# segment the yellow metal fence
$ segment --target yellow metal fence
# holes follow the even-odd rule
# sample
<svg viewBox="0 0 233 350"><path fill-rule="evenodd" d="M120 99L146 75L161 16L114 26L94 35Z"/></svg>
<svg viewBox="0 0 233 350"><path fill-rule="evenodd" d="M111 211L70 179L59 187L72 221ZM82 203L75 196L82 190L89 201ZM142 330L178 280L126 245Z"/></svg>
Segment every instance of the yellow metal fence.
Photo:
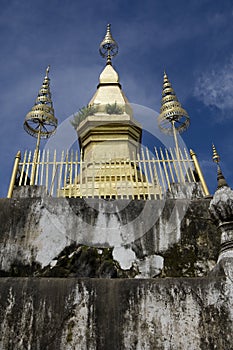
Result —
<svg viewBox="0 0 233 350"><path fill-rule="evenodd" d="M112 159L100 161L93 160L86 162L82 160L82 152L80 156L78 151L63 151L59 156L56 151L51 153L47 150L40 151L36 154L30 151L26 151L21 159L19 151L16 156L8 193L8 197L11 197L15 186L23 186L30 185L45 186L47 193L52 196L63 197L92 197L115 198L162 198L167 191L171 191L171 187L173 183L192 183L200 180L202 184L204 193L208 192L206 185L194 152L192 150L191 157L185 148L184 150L179 149L179 154L173 149L159 149L155 148L153 153L146 148L142 148L139 154L132 157L132 159Z"/></svg>

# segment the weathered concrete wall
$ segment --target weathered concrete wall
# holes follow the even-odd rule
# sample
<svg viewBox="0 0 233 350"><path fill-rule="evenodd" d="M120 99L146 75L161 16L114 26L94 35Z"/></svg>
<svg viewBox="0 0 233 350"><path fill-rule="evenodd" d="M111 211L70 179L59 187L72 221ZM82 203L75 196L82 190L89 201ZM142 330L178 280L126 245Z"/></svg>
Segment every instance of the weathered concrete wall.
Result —
<svg viewBox="0 0 233 350"><path fill-rule="evenodd" d="M97 199L85 199L52 198L48 196L43 196L39 198L0 199L0 268L2 276L42 276L109 277L150 277L161 276L165 277L186 276L191 277L205 275L215 266L219 252L220 240L220 234L211 220L208 211L209 199L197 199L193 200L183 199L168 199L164 201L155 200L145 201L141 200L135 201L126 200L108 201ZM85 257L89 259L85 264L99 266L97 273L76 268L80 261L84 264ZM69 273L69 266L76 264L75 272Z"/></svg>
<svg viewBox="0 0 233 350"><path fill-rule="evenodd" d="M232 260L222 261L218 269L218 274L221 270L222 275L213 275L208 278L182 279L169 278L163 279L107 279L7 278L0 278L0 294L1 298L0 309L0 349L19 350L25 349L42 350L82 350L87 349L112 350L116 349L139 350L145 349L152 350L194 350L233 349L232 340L233 318L233 285Z"/></svg>
<svg viewBox="0 0 233 350"><path fill-rule="evenodd" d="M216 264L220 247L220 235L210 217L208 210L210 199L168 199L164 201L138 201L122 200L116 201L52 198L42 194L37 198L0 199L0 313L0 349L15 350L63 350L104 349L157 350L209 350L215 349L233 350L232 340L233 320L233 258L223 258Z"/></svg>

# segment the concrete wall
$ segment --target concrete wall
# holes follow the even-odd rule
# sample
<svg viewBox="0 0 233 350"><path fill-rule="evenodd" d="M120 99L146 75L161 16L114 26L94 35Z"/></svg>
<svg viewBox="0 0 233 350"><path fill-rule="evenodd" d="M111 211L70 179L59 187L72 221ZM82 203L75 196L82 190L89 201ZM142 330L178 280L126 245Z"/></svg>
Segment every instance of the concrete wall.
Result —
<svg viewBox="0 0 233 350"><path fill-rule="evenodd" d="M140 350L144 349L157 350L185 349L195 350L222 349L229 350L233 349L232 340L233 318L233 277L226 274L221 276L216 275L208 278L184 279L169 278L165 279L112 279L14 278L0 278L0 285L1 302L0 307L0 348L9 350L24 349L62 350L67 349L96 349L103 350L136 349ZM222 262L221 270L232 268L232 262Z"/></svg>
<svg viewBox="0 0 233 350"><path fill-rule="evenodd" d="M77 265L80 254L84 257L85 251L89 248L87 256L91 259L106 261L112 261L117 269L116 273L118 277L126 277L128 270L128 277L134 277L145 278L158 276L169 277L185 276L192 277L205 275L215 266L220 248L220 234L211 220L208 211L209 199L175 199L145 201L141 200L133 201L127 200L107 201L99 199L92 199L52 198L48 196L43 196L36 198L0 199L0 272L2 276L24 276L41 275L41 271L47 270L46 274L61 265L61 258L66 257L66 264L72 264L69 257L73 255ZM90 274L83 272L79 274L77 269L76 277L101 277L97 274ZM68 275L60 274L59 277Z"/></svg>
<svg viewBox="0 0 233 350"><path fill-rule="evenodd" d="M52 198L41 193L39 197L29 198L0 199L0 274L0 349L15 350L29 349L33 350L116 349L184 350L233 349L232 341L233 319L233 258L224 258L217 264L220 247L220 235L210 217L208 210L210 199L168 199L164 201L138 201L122 200L116 201Z"/></svg>

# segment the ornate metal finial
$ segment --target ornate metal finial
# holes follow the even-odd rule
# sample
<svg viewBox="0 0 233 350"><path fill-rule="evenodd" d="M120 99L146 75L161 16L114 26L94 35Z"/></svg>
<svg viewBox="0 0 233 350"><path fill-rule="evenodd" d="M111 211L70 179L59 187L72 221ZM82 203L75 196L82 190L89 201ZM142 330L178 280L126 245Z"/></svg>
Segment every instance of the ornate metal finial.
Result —
<svg viewBox="0 0 233 350"><path fill-rule="evenodd" d="M212 161L218 164L220 161L220 156L219 156L215 147L213 143L212 145L213 155L212 159L214 160Z"/></svg>
<svg viewBox="0 0 233 350"><path fill-rule="evenodd" d="M118 54L118 46L117 42L113 39L111 32L111 24L108 24L107 27L107 31L105 36L103 40L100 45L99 50L100 54L103 58L107 58L107 60L106 64L111 64L111 59Z"/></svg>
<svg viewBox="0 0 233 350"><path fill-rule="evenodd" d="M48 76L49 72L50 66L47 66L46 73L43 82L34 105L29 113L25 116L24 127L25 131L34 137L37 137L37 141L35 150L34 155L30 181L30 185L34 185L35 181L36 172L39 153L40 142L41 138L48 138L55 133L57 126L57 120L54 115L54 111L52 102L51 98L50 87L50 80Z"/></svg>
<svg viewBox="0 0 233 350"><path fill-rule="evenodd" d="M50 70L50 66L49 64L46 70L46 76L48 79L48 75Z"/></svg>
<svg viewBox="0 0 233 350"><path fill-rule="evenodd" d="M161 104L160 113L158 117L158 123L161 130L165 133L173 135L176 153L180 175L181 180L182 178L182 168L180 158L180 153L177 135L177 133L180 133L187 129L190 123L188 114L182 107L178 100L170 82L165 71L164 72L163 88L162 95L162 99ZM183 182L185 181L183 177Z"/></svg>
<svg viewBox="0 0 233 350"><path fill-rule="evenodd" d="M228 186L228 185L222 172L221 168L219 164L220 160L220 156L219 156L215 147L214 144L212 144L213 156L212 158L213 160L217 165L217 182L218 184L217 189L222 188L220 187Z"/></svg>
<svg viewBox="0 0 233 350"><path fill-rule="evenodd" d="M173 132L174 127L178 133L181 133L187 129L190 123L190 120L188 114L185 109L183 109L177 98L174 90L169 80L165 71L164 72L164 76L162 96L160 114L158 118L158 122L160 129L165 133L170 134L174 133Z"/></svg>
<svg viewBox="0 0 233 350"><path fill-rule="evenodd" d="M57 126L57 120L54 115L53 102L52 104L50 89L50 80L48 76L50 67L49 65L46 70L46 74L34 105L29 113L26 115L24 123L24 128L26 132L35 137L39 136L41 138L48 138L55 133Z"/></svg>

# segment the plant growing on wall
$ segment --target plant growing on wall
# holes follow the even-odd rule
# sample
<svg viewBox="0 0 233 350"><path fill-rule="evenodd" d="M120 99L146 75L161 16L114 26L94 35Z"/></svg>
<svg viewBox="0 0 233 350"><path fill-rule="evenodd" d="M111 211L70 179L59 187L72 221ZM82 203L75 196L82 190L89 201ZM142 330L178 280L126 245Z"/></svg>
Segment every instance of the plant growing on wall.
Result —
<svg viewBox="0 0 233 350"><path fill-rule="evenodd" d="M88 105L83 107L82 107L77 114L74 115L74 118L72 122L71 120L71 123L75 129L76 129L83 120L87 117L96 113L97 109L94 105Z"/></svg>
<svg viewBox="0 0 233 350"><path fill-rule="evenodd" d="M123 111L121 107L118 106L116 102L113 104L107 104L105 108L106 113L111 115L112 114L122 114Z"/></svg>

